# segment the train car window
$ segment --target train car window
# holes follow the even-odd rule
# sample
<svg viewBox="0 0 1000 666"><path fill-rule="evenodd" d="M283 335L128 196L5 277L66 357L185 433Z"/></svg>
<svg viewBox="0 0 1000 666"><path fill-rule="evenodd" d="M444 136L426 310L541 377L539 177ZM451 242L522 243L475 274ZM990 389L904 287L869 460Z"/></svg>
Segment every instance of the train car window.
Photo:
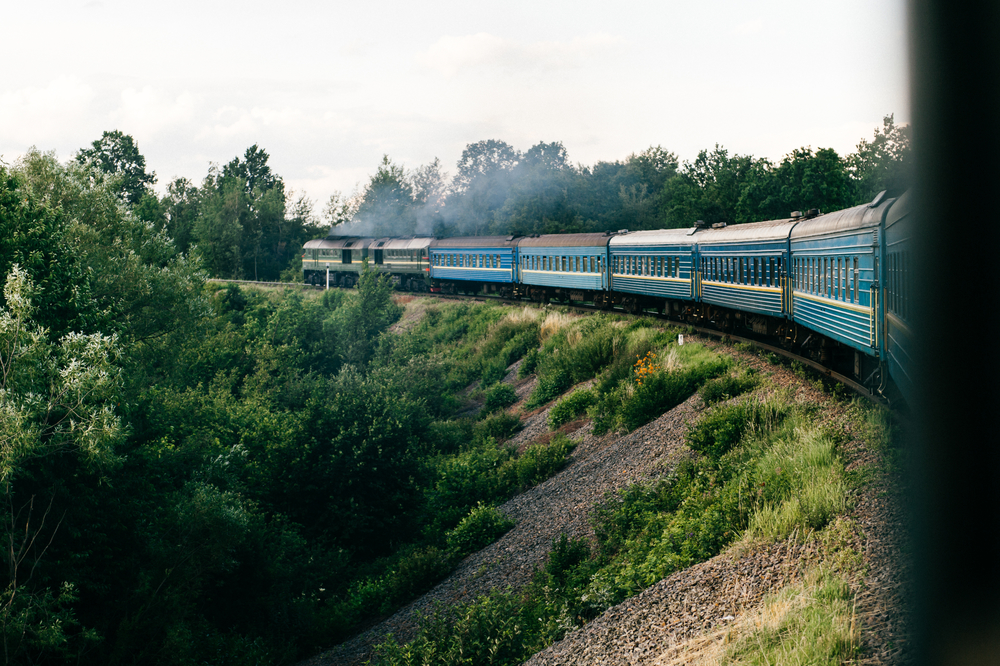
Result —
<svg viewBox="0 0 1000 666"><path fill-rule="evenodd" d="M860 288L859 261L858 257L854 257L853 261L854 277L854 281L855 287L854 292L855 302L860 304L861 302Z"/></svg>
<svg viewBox="0 0 1000 666"><path fill-rule="evenodd" d="M838 294L838 299L842 300L846 300L847 277L846 272L846 261L842 258L838 258L838 269L840 273L840 278L839 282L840 286L840 290Z"/></svg>
<svg viewBox="0 0 1000 666"><path fill-rule="evenodd" d="M830 290L830 294L832 298L837 299L838 297L838 291L839 269L837 263L838 259L832 258L830 260L831 271Z"/></svg>

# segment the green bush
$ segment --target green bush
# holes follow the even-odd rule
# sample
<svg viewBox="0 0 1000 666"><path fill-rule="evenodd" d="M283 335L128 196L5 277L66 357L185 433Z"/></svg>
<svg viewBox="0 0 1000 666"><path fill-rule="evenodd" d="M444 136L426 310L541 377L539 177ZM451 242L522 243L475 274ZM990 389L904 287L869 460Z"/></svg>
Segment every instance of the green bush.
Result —
<svg viewBox="0 0 1000 666"><path fill-rule="evenodd" d="M753 400L747 400L737 404L718 407L707 414L688 430L686 440L689 447L704 454L713 460L717 460L739 443L746 433L775 427L784 417L787 411L775 401L762 402Z"/></svg>
<svg viewBox="0 0 1000 666"><path fill-rule="evenodd" d="M553 542L553 547L544 568L545 572L553 583L561 586L566 584L580 565L590 559L591 555L590 547L586 539L569 539L564 532L559 538Z"/></svg>
<svg viewBox="0 0 1000 666"><path fill-rule="evenodd" d="M631 431L647 423L684 401L711 377L725 371L728 366L724 360L716 359L686 369L669 372L660 371L647 375L641 382L621 384L588 409L588 413L594 420L594 434L600 435L613 430Z"/></svg>
<svg viewBox="0 0 1000 666"><path fill-rule="evenodd" d="M502 513L495 507L479 502L459 524L445 535L448 547L463 556L473 553L494 542L514 526L515 522Z"/></svg>
<svg viewBox="0 0 1000 666"><path fill-rule="evenodd" d="M476 423L473 430L475 439L480 440L484 440L490 438L500 441L508 439L520 428L521 424L519 417L515 415L502 411L498 411L488 416L480 422Z"/></svg>
<svg viewBox="0 0 1000 666"><path fill-rule="evenodd" d="M538 383L525 405L529 409L543 405L559 396L572 385L572 375L568 369L560 366L539 376Z"/></svg>
<svg viewBox="0 0 1000 666"><path fill-rule="evenodd" d="M547 479L564 467L577 443L564 435L558 434L547 445L539 444L534 444L530 446L518 457L505 463L501 472L501 477L509 488L522 489L531 487Z"/></svg>
<svg viewBox="0 0 1000 666"><path fill-rule="evenodd" d="M483 407L483 413L489 413L503 409L517 402L517 397L515 389L510 384L498 383L493 386L486 392L486 396Z"/></svg>
<svg viewBox="0 0 1000 666"><path fill-rule="evenodd" d="M531 636L524 629L526 619L519 596L507 591L495 591L468 604L457 607L437 606L431 614L422 618L418 635L411 643L400 645L391 636L376 648L376 656L371 662L372 666L423 666L431 663L437 666L450 666L519 664L532 654L532 648L525 643Z"/></svg>
<svg viewBox="0 0 1000 666"><path fill-rule="evenodd" d="M582 414L597 401L597 393L592 389L581 389L574 392L561 400L550 409L548 419L550 428L555 429Z"/></svg>
<svg viewBox="0 0 1000 666"><path fill-rule="evenodd" d="M536 348L532 348L526 353L518 371L518 377L523 379L533 373L537 367L540 356L539 350Z"/></svg>
<svg viewBox="0 0 1000 666"><path fill-rule="evenodd" d="M736 375L727 375L710 380L700 389L699 393L706 405L711 405L740 395L756 387L760 381L751 369L747 371Z"/></svg>

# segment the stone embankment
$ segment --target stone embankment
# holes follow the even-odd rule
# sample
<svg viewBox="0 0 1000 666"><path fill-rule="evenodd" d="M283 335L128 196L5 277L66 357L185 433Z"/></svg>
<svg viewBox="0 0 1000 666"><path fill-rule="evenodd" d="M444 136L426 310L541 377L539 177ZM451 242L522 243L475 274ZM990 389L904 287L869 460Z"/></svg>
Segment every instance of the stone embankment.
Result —
<svg viewBox="0 0 1000 666"><path fill-rule="evenodd" d="M545 561L553 540L563 533L573 538L594 538L587 513L609 493L665 472L691 453L683 443L687 427L702 411L701 399L695 396L630 435L594 437L588 424L571 435L581 441L566 469L536 487L509 500L500 509L516 521L516 527L492 545L466 558L458 568L433 590L374 627L327 652L305 662L302 666L359 665L371 657L372 648L391 634L401 643L415 636L418 614L429 612L435 605L467 602L494 589L518 588L529 582L536 567ZM726 553L672 575L579 628L526 662L532 666L687 663L670 659L671 650L694 639L721 640L722 629L759 605L764 595L797 580L805 563L816 557L813 547L792 540ZM859 551L864 554L863 579L856 581L858 618L862 624L862 664L900 664L906 662L903 604L905 572L901 556L899 503L881 490L885 486L876 479L855 497L849 518L861 529ZM767 376L770 388L792 392L796 399L822 404L824 417L847 430L849 440L842 448L849 469L874 464L876 453L850 431L845 408L782 367L771 366L753 355L720 346L720 351L738 356ZM546 432L547 409L524 415L524 427L513 443L523 444ZM505 381L514 383L522 400L530 393L531 381L514 382L514 368Z"/></svg>

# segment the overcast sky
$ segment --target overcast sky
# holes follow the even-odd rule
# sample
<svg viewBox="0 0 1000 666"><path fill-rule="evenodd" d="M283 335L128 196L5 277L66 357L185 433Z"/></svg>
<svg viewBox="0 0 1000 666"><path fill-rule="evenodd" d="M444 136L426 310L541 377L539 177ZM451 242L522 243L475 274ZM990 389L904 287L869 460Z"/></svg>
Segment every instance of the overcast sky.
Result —
<svg viewBox="0 0 1000 666"><path fill-rule="evenodd" d="M718 143L732 152L776 159L800 146L830 147L846 155L892 112L898 122L909 122L904 0L769 1L579 0L480 2L212 1L35 0L8 4L0 31L7 55L0 80L0 159L10 164L32 144L65 160L110 129L133 135L162 191L175 176L201 183L211 162L225 163L256 142L271 155L270 164L291 188L316 200L317 213L333 191L351 192L370 177L384 154L410 170L439 157L451 175L466 143L498 138L523 151L540 141L562 141L574 163L619 160L657 144L688 160Z"/></svg>

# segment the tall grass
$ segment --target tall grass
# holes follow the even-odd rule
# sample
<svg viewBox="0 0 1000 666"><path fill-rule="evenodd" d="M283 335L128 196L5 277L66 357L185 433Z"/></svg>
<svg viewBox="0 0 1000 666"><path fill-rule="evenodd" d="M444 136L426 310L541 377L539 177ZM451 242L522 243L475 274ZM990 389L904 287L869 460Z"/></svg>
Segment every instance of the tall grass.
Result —
<svg viewBox="0 0 1000 666"><path fill-rule="evenodd" d="M806 664L818 666L839 666L856 657L860 642L860 631L853 604L853 596L847 581L820 568L809 569L802 583L788 587L766 598L760 610L746 619L727 636L728 645L718 663L723 666L772 666L776 664Z"/></svg>

